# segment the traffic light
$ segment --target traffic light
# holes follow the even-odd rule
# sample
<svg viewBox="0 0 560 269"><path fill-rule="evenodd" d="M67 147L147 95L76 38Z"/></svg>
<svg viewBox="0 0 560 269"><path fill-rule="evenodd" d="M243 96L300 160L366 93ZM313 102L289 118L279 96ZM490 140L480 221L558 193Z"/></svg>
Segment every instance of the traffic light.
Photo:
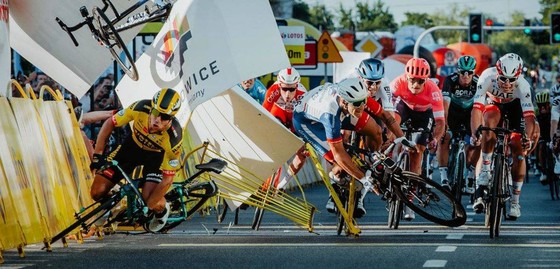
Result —
<svg viewBox="0 0 560 269"><path fill-rule="evenodd" d="M494 23L492 19L486 19L485 21L485 25L491 27L492 27ZM492 30L487 30L486 33L488 34L492 34Z"/></svg>
<svg viewBox="0 0 560 269"><path fill-rule="evenodd" d="M551 13L551 17L550 21L551 25L550 34L550 43L553 44L560 44L560 12L553 12L555 13Z"/></svg>
<svg viewBox="0 0 560 269"><path fill-rule="evenodd" d="M530 29L531 24L531 20L529 19L524 19L524 26L525 26L524 30L523 30L526 35L530 35L531 33L531 27Z"/></svg>
<svg viewBox="0 0 560 269"><path fill-rule="evenodd" d="M469 35L468 39L469 43L483 43L482 26L482 14L469 14Z"/></svg>

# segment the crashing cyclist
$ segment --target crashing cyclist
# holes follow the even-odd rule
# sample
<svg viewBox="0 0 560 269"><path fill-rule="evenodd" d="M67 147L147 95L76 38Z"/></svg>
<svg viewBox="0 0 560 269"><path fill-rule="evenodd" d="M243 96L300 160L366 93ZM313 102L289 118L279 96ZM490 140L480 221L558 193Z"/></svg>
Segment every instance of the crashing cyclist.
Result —
<svg viewBox="0 0 560 269"><path fill-rule="evenodd" d="M364 172L353 162L351 157L346 151L343 144L342 130L354 130L368 137L372 137L375 127L375 123L367 113L363 113L367 99L369 95L364 83L357 78L349 78L335 84L327 83L308 92L304 96L295 108L293 120L294 128L299 135L314 148L316 152L330 162L337 165L342 171L359 180L363 187L356 206L355 217L362 217L366 212L363 203L363 199L366 193L373 190L372 179L369 173ZM330 197L326 207L329 212L334 212L334 203ZM402 136L394 140L410 146L414 146ZM378 103L375 111L383 112L382 108ZM368 147L373 149L373 142L368 140ZM337 178L343 178L342 174L336 171Z"/></svg>
<svg viewBox="0 0 560 269"><path fill-rule="evenodd" d="M527 141L522 138L520 133L512 133L510 147L513 161L511 171L512 175L513 193L508 214L511 219L517 219L521 214L519 200L525 175L525 158L532 145L538 138L538 132L535 132L535 118L531 95L530 85L521 75L523 67L523 62L520 56L514 53L509 53L498 59L495 67L491 67L485 70L481 75L478 82L471 118L471 144L481 144L482 169L476 179L477 186L473 208L476 214L483 212L485 205L482 197L488 190L489 181L492 177L491 170L493 150L496 144L496 137L493 132L483 131L481 137L476 136L477 128L481 125L492 128L500 126L503 121L503 115L507 114L509 122L509 129L520 132L524 124Z"/></svg>
<svg viewBox="0 0 560 269"><path fill-rule="evenodd" d="M157 232L164 226L169 214L169 205L165 200L164 195L172 184L175 173L180 167L180 160L182 137L182 127L174 116L179 110L181 106L181 97L175 90L168 88L163 88L154 95L152 99L140 100L121 110L105 121L99 132L96 143L92 162L90 168L94 171L95 177L90 192L93 199L98 201L106 197L111 190L123 177L118 171L105 163L115 159L126 173L131 173L138 165L143 165L142 175L145 182L142 188L142 197L153 214L147 227L151 232ZM112 131L116 128L127 124L133 120L133 132L114 150L106 157L104 156L105 146Z"/></svg>
<svg viewBox="0 0 560 269"><path fill-rule="evenodd" d="M416 142L418 151L410 152L410 171L421 175L421 168L423 160L423 153L426 148L435 150L438 142L444 134L445 126L443 99L441 91L435 83L429 79L430 71L430 65L424 58L411 58L407 63L405 67L405 73L394 79L390 84L397 113L397 120L401 123L411 119L412 128L427 131L422 133ZM404 217L407 221L415 218L414 212L406 207ZM429 131L433 129L432 140L428 141L430 137Z"/></svg>
<svg viewBox="0 0 560 269"><path fill-rule="evenodd" d="M450 190L448 175L449 144L453 133L459 133L463 127L466 135L470 134L470 119L477 82L479 77L475 74L476 62L476 58L466 55L459 58L457 62L457 71L445 78L443 85L442 92L444 101L445 117L447 123L448 131L439 142L437 151L441 184L443 186ZM465 148L468 172L466 186L462 186L467 194L474 194L474 170L480 154L480 150L470 145L469 140L467 140ZM451 121L449 115L453 115Z"/></svg>

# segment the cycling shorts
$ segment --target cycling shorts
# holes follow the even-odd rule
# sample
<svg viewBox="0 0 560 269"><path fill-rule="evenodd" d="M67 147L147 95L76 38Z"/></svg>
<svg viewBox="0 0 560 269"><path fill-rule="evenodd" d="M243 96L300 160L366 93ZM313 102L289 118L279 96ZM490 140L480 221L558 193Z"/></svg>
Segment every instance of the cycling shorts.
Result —
<svg viewBox="0 0 560 269"><path fill-rule="evenodd" d="M164 154L163 152L146 151L137 146L137 145L130 136L122 144L117 146L117 148L110 153L106 159L107 161L116 160L121 168L130 176L137 166L143 166L141 176L146 181L158 183L162 181L163 176L160 167L163 160ZM96 172L113 183L116 184L121 181L124 177L117 168L110 166L106 166Z"/></svg>
<svg viewBox="0 0 560 269"><path fill-rule="evenodd" d="M461 125L464 126L467 134L471 133L470 123L471 117L472 107L464 109L457 105L451 103L448 110L447 119L447 123L449 130L453 132L461 130Z"/></svg>
<svg viewBox="0 0 560 269"><path fill-rule="evenodd" d="M432 109L429 109L425 111L415 111L411 109L401 100L396 106L396 112L400 115L401 119L401 123L403 123L410 119L411 121L412 128L417 129L421 129L431 131L434 125L434 121ZM419 145L427 146L431 133L422 133L414 142Z"/></svg>
<svg viewBox="0 0 560 269"><path fill-rule="evenodd" d="M516 99L508 103L500 103L494 102L488 98L488 103L485 107L484 113L485 112L493 110L499 110L501 117L498 126L502 126L504 119L504 115L506 115L509 123L509 130L514 130L520 132L524 131L525 124L521 107L520 100Z"/></svg>

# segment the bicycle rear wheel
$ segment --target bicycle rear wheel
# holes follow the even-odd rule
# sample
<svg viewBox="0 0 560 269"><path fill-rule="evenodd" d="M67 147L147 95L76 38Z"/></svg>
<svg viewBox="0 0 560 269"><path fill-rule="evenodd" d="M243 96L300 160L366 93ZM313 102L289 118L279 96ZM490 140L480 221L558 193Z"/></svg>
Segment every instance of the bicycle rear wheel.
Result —
<svg viewBox="0 0 560 269"><path fill-rule="evenodd" d="M450 227L457 227L463 225L466 221L466 213L464 208L460 203L456 201L452 194L447 191L440 185L433 181L411 172L407 171L403 171L402 173L393 175L397 184L395 191L404 204L423 217L428 220L438 224ZM411 201L407 197L412 197Z"/></svg>
<svg viewBox="0 0 560 269"><path fill-rule="evenodd" d="M103 10L98 7L94 7L92 11L93 11L93 21L97 30L98 30L100 40L106 48L108 48L113 58L121 68L132 80L137 81L138 79L138 73L137 68L133 59L131 55L123 41L120 35L106 15ZM121 58L121 53L130 64L129 68Z"/></svg>
<svg viewBox="0 0 560 269"><path fill-rule="evenodd" d="M50 242L51 244L66 236L68 234L80 226L85 229L89 229L94 223L109 212L122 198L120 195L116 194L100 202L95 202L100 204L98 206L83 216L80 217L81 213L76 214L77 220L65 229L51 238Z"/></svg>
<svg viewBox="0 0 560 269"><path fill-rule="evenodd" d="M551 198L553 200L558 199L559 193L559 181L558 177L554 172L555 158L552 152L552 150L547 147L545 147L546 153L546 170Z"/></svg>
<svg viewBox="0 0 560 269"><path fill-rule="evenodd" d="M183 216L180 219L171 223L168 222L165 226L161 231L165 232L177 226L187 219L200 209L209 199L217 194L218 188L216 184L212 181L208 181L202 182L183 188L183 197L177 197L172 201L167 201L172 205L170 214L179 214ZM184 212L180 203L184 203L187 210L188 211ZM171 191L166 196L167 199Z"/></svg>

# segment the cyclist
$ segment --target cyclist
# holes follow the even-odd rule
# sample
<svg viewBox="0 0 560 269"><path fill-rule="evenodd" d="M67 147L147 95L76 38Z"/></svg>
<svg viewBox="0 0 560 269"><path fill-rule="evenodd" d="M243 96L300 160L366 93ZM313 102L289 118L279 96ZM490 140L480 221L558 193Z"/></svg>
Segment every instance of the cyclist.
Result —
<svg viewBox="0 0 560 269"><path fill-rule="evenodd" d="M397 119L399 123L411 119L412 127L416 129L433 130L432 135L432 140L428 141L430 135L427 133L423 133L416 142L418 150L410 153L410 168L413 173L421 174L421 169L423 153L427 145L429 149L435 149L445 130L445 121L444 114L443 99L441 91L435 83L429 79L430 69L429 63L424 58L411 58L407 63L405 67L405 73L393 80L390 84L397 112ZM414 212L406 207L404 217L407 221L415 218ZM432 128L435 120L435 128Z"/></svg>
<svg viewBox="0 0 560 269"><path fill-rule="evenodd" d="M266 92L266 88L258 78L250 78L252 79L245 80L238 84L238 86L242 89L248 94L257 102L260 104L263 104L265 98Z"/></svg>
<svg viewBox="0 0 560 269"><path fill-rule="evenodd" d="M550 131L550 138L557 137L556 133L558 128L558 123L560 116L560 74L557 77L558 84L552 87L550 91L550 101L552 108L551 108ZM555 153L555 159L554 174L560 174L560 159ZM549 143L549 148L553 149L554 140Z"/></svg>
<svg viewBox="0 0 560 269"><path fill-rule="evenodd" d="M483 132L481 138L476 136L476 129L482 124L487 127L497 127L502 121L502 115L507 113L509 117L509 129L514 130L520 130L524 119L525 127L525 133L532 143L535 139L533 131L535 127L535 118L531 95L530 85L521 75L523 67L523 62L520 56L514 53L507 53L496 62L496 66L488 68L482 73L478 82L471 118L472 145L481 143L482 170L476 178L477 186L473 208L476 213L481 213L484 209L483 193L487 191L489 182L491 178L491 166L493 150L496 143L496 135L491 132ZM512 168L513 192L508 215L512 220L521 216L519 199L525 174L525 158L528 149L532 148L531 143L522 143L520 133L514 133L511 137L510 147L513 158Z"/></svg>
<svg viewBox="0 0 560 269"><path fill-rule="evenodd" d="M93 199L98 201L107 196L110 191L122 178L119 172L110 166L105 165L106 161L117 160L126 173L131 173L136 166L144 165L142 170L145 181L142 191L142 195L147 204L148 208L154 212L153 216L148 226L150 231L157 232L164 226L169 214L169 206L166 202L164 196L173 181L174 174L180 167L180 160L182 137L182 127L174 116L179 111L181 104L180 94L169 88L163 88L154 95L152 99L140 100L121 110L105 121L99 132L92 162L90 168L96 173L90 192ZM114 128L127 124L133 120L133 132L128 138L105 158L103 155L107 141Z"/></svg>
<svg viewBox="0 0 560 269"><path fill-rule="evenodd" d="M375 116L374 109L376 105L371 102L376 102L382 105L384 111L394 119L395 113L395 108L392 102L392 94L390 89L388 80L384 77L385 69L383 62L381 60L373 58L369 58L362 61L355 72L355 76L360 78L367 88L370 96L367 101L365 111L372 116L379 125L382 126L382 120ZM394 132L383 132L384 137L383 141L393 141L395 137ZM399 126L396 127L400 130Z"/></svg>
<svg viewBox="0 0 560 269"><path fill-rule="evenodd" d="M537 106L535 111L537 122L540 127L540 135L539 146L542 140L547 146L551 139L550 131L551 113L551 108L549 94L549 90L544 90L536 94L535 99ZM544 186L548 182L546 173L541 164L546 164L546 153L544 147L537 146L536 152L537 162L537 167L541 173L540 181Z"/></svg>
<svg viewBox="0 0 560 269"><path fill-rule="evenodd" d="M367 115L362 117L366 101L369 95L364 83L357 78L347 78L336 84L328 83L315 88L306 94L295 107L293 121L294 127L297 133L328 161L339 166L345 172L357 179L363 186L356 207L356 216L360 217L366 213L363 203L363 199L367 191L373 190L372 179L369 172L365 173L354 162L344 148L341 130L353 130L371 137L374 127L374 121ZM395 140L409 146L414 146L403 137L399 137ZM330 198L326 208L331 212L335 208ZM383 112L382 108L378 103L376 111Z"/></svg>
<svg viewBox="0 0 560 269"><path fill-rule="evenodd" d="M290 130L295 133L295 132L292 122L294 107L307 91L304 86L299 82L301 78L299 72L294 68L287 68L279 71L276 82L267 90L265 100L262 105L266 109L285 126ZM281 178L275 187L278 189L282 189L303 166L308 153L307 152L304 146L298 150L289 167L289 171L283 171Z"/></svg>
<svg viewBox="0 0 560 269"><path fill-rule="evenodd" d="M445 78L442 91L445 114L448 130L443 139L439 141L437 152L441 182L440 184L450 190L447 171L448 169L449 145L453 131L460 131L463 126L466 132L470 133L470 117L478 80L478 76L474 72L477 63L475 58L471 56L466 55L459 58L457 62L457 71ZM470 194L474 194L474 171L480 152L473 147L470 146L468 141L465 150L468 170L467 185L463 186L466 193ZM452 120L449 119L449 115L452 115Z"/></svg>

